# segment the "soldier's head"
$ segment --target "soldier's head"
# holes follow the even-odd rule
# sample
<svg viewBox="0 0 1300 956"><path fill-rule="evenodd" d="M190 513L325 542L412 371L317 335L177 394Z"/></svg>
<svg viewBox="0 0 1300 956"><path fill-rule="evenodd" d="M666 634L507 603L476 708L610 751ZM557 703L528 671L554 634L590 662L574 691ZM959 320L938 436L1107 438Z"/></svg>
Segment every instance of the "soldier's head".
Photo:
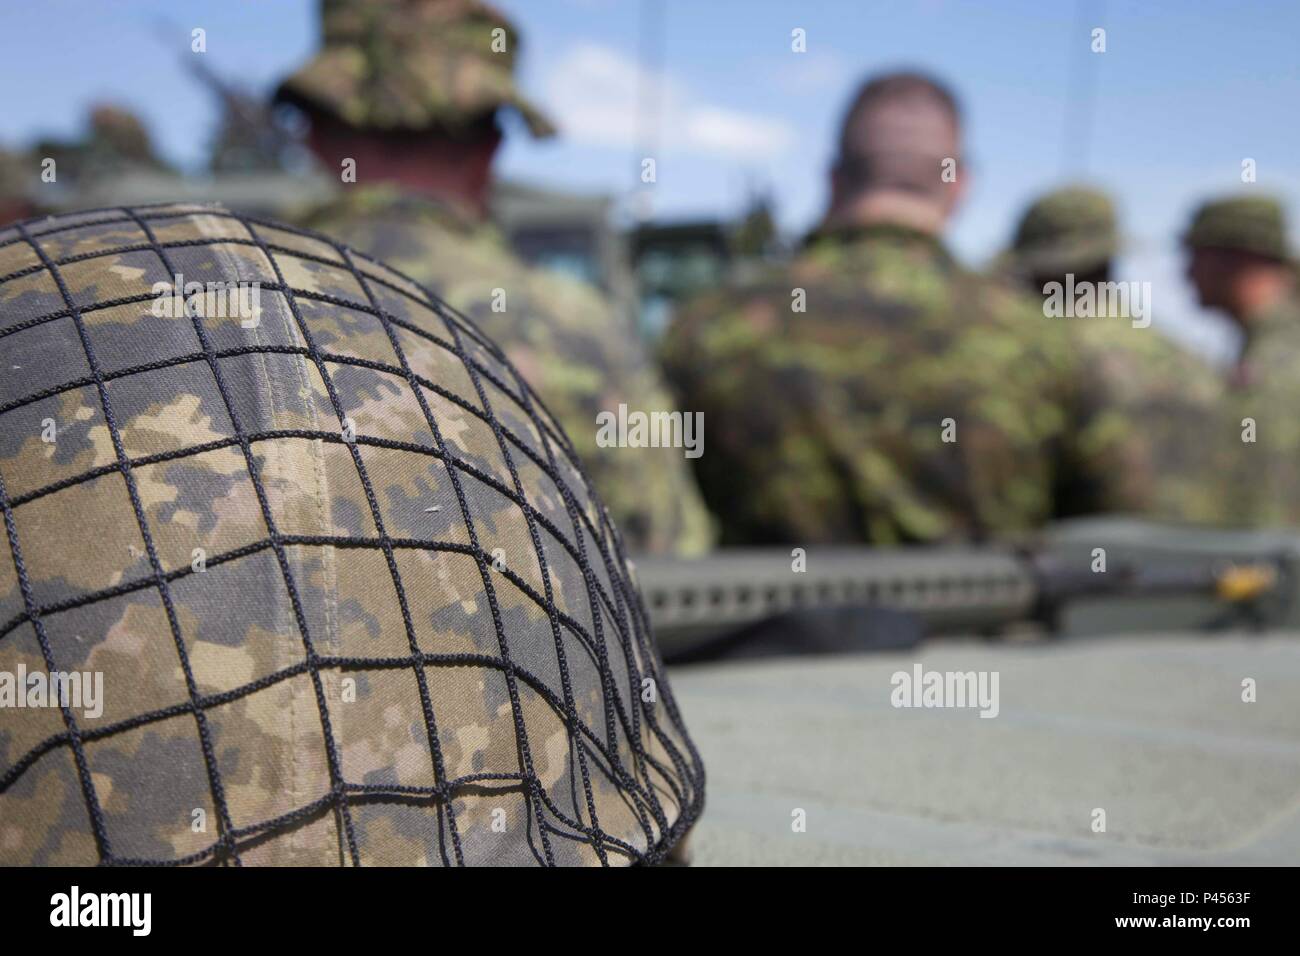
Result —
<svg viewBox="0 0 1300 956"><path fill-rule="evenodd" d="M1289 258L1285 220L1281 204L1272 197L1236 197L1209 201L1198 208L1182 240L1188 252L1187 276L1195 287L1202 305L1224 311L1239 324L1249 324L1252 315L1271 307L1293 290L1294 274Z"/></svg>
<svg viewBox="0 0 1300 956"><path fill-rule="evenodd" d="M961 167L961 115L955 96L940 82L917 72L896 72L877 76L860 87L843 119L837 157L831 171L831 202L827 217L828 225L858 225L876 221L892 221L937 233L942 229L964 190L965 171Z"/></svg>
<svg viewBox="0 0 1300 956"><path fill-rule="evenodd" d="M5 713L0 751L0 865L27 863L528 864L657 861L701 809L703 776L697 752L686 735L620 539L562 431L502 352L465 318L404 276L326 237L189 203L45 217L0 230L0 631L5 658L34 674L86 676L86 695Z"/></svg>
<svg viewBox="0 0 1300 956"><path fill-rule="evenodd" d="M498 11L476 0L322 0L322 47L315 57L279 85L274 98L302 109L311 124L310 145L321 160L334 169L347 157L356 161L358 181L386 181L483 209L494 156L501 140L497 115L506 108L520 115L534 136L550 136L555 128L518 90L513 77L519 37L513 27Z"/></svg>
<svg viewBox="0 0 1300 956"><path fill-rule="evenodd" d="M143 165L157 165L157 158L147 129L140 117L130 110L114 104L102 103L92 107L89 120L91 144L102 152L122 162Z"/></svg>
<svg viewBox="0 0 1300 956"><path fill-rule="evenodd" d="M1031 203L1020 219L1006 259L1013 275L1030 288L1040 291L1045 284L1062 280L1071 273L1077 281L1101 282L1108 280L1119 245L1119 232L1115 210L1109 196L1098 190L1077 185L1054 190Z"/></svg>

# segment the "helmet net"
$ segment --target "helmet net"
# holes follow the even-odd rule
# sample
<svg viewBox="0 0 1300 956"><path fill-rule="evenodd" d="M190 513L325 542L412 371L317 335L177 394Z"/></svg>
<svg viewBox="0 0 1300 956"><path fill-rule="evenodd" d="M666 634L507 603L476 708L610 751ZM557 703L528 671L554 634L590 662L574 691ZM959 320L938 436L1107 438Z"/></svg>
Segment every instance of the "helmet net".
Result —
<svg viewBox="0 0 1300 956"><path fill-rule="evenodd" d="M197 863L622 863L660 860L701 810L704 770L679 716L620 540L560 428L512 365L468 320L402 274L325 237L217 207L171 204L31 220L0 230L0 617L0 671L104 677L100 713L55 688L41 707L26 683L17 692L29 709L0 710L0 813L21 836L0 850L6 862Z"/></svg>

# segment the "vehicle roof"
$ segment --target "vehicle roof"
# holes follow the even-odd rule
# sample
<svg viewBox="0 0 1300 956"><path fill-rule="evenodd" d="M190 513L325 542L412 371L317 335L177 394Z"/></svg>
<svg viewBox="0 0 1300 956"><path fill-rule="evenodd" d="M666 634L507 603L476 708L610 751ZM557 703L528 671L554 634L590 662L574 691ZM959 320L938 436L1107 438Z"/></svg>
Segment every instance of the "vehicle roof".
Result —
<svg viewBox="0 0 1300 956"><path fill-rule="evenodd" d="M690 840L695 864L1296 864L1300 851L1300 632L1263 634L1168 634L1023 642L933 641L911 652L841 657L783 658L679 668L672 684L707 766L706 809ZM999 715L983 720L975 710L894 708L890 702L891 676L918 663L926 670L995 671L999 673ZM1242 680L1256 679L1258 701L1242 702ZM1093 808L1106 809L1106 833L1092 833ZM792 812L806 810L807 832L792 833Z"/></svg>

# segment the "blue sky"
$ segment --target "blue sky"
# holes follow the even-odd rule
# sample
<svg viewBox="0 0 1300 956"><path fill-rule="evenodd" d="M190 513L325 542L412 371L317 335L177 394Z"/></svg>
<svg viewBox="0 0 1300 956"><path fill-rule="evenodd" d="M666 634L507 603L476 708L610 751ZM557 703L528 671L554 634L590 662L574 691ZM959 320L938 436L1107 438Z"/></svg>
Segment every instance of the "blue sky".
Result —
<svg viewBox="0 0 1300 956"><path fill-rule="evenodd" d="M630 196L638 185L638 161L647 143L658 164L652 210L662 218L733 214L755 186L773 192L782 226L793 235L813 225L825 202L825 173L839 116L856 83L877 69L903 65L924 67L952 83L967 109L971 188L952 235L959 254L977 265L1004 243L1023 204L1044 187L1083 178L1111 189L1120 203L1128 245L1122 277L1152 281L1157 324L1207 350L1220 350L1227 339L1189 303L1174 239L1197 196L1252 188L1284 195L1295 220L1293 198L1300 189L1300 51L1300 4L1278 0L1081 0L971 0L646 0L497 0L523 32L522 83L564 130L560 140L534 143L515 128L498 166L506 176L576 190ZM315 4L309 0L225 0L221 2L49 0L31 4L8 0L0 24L0 144L19 145L39 134L72 135L95 100L123 101L144 116L165 155L184 166L199 163L217 110L184 70L192 26L207 29L209 66L253 89L266 89L316 46ZM1240 185L1241 160L1256 160L1258 183ZM1089 52L1090 32L1106 28L1106 53ZM807 52L791 52L791 30L805 30Z"/></svg>

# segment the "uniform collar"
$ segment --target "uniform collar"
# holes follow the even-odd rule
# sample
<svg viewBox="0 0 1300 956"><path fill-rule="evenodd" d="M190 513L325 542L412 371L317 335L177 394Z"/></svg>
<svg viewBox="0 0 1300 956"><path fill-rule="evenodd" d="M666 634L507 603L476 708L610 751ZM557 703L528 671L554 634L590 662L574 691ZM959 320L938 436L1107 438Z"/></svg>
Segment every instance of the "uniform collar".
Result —
<svg viewBox="0 0 1300 956"><path fill-rule="evenodd" d="M802 244L806 251L825 245L854 246L871 242L884 241L930 249L936 256L947 262L955 262L943 240L939 236L905 225L887 222L878 222L846 226L819 226L806 236Z"/></svg>
<svg viewBox="0 0 1300 956"><path fill-rule="evenodd" d="M496 228L464 206L447 200L411 192L390 184L346 185L338 194L317 210L317 214L332 218L339 216L400 216L404 218L427 219L447 229L464 234L490 234L498 237Z"/></svg>

